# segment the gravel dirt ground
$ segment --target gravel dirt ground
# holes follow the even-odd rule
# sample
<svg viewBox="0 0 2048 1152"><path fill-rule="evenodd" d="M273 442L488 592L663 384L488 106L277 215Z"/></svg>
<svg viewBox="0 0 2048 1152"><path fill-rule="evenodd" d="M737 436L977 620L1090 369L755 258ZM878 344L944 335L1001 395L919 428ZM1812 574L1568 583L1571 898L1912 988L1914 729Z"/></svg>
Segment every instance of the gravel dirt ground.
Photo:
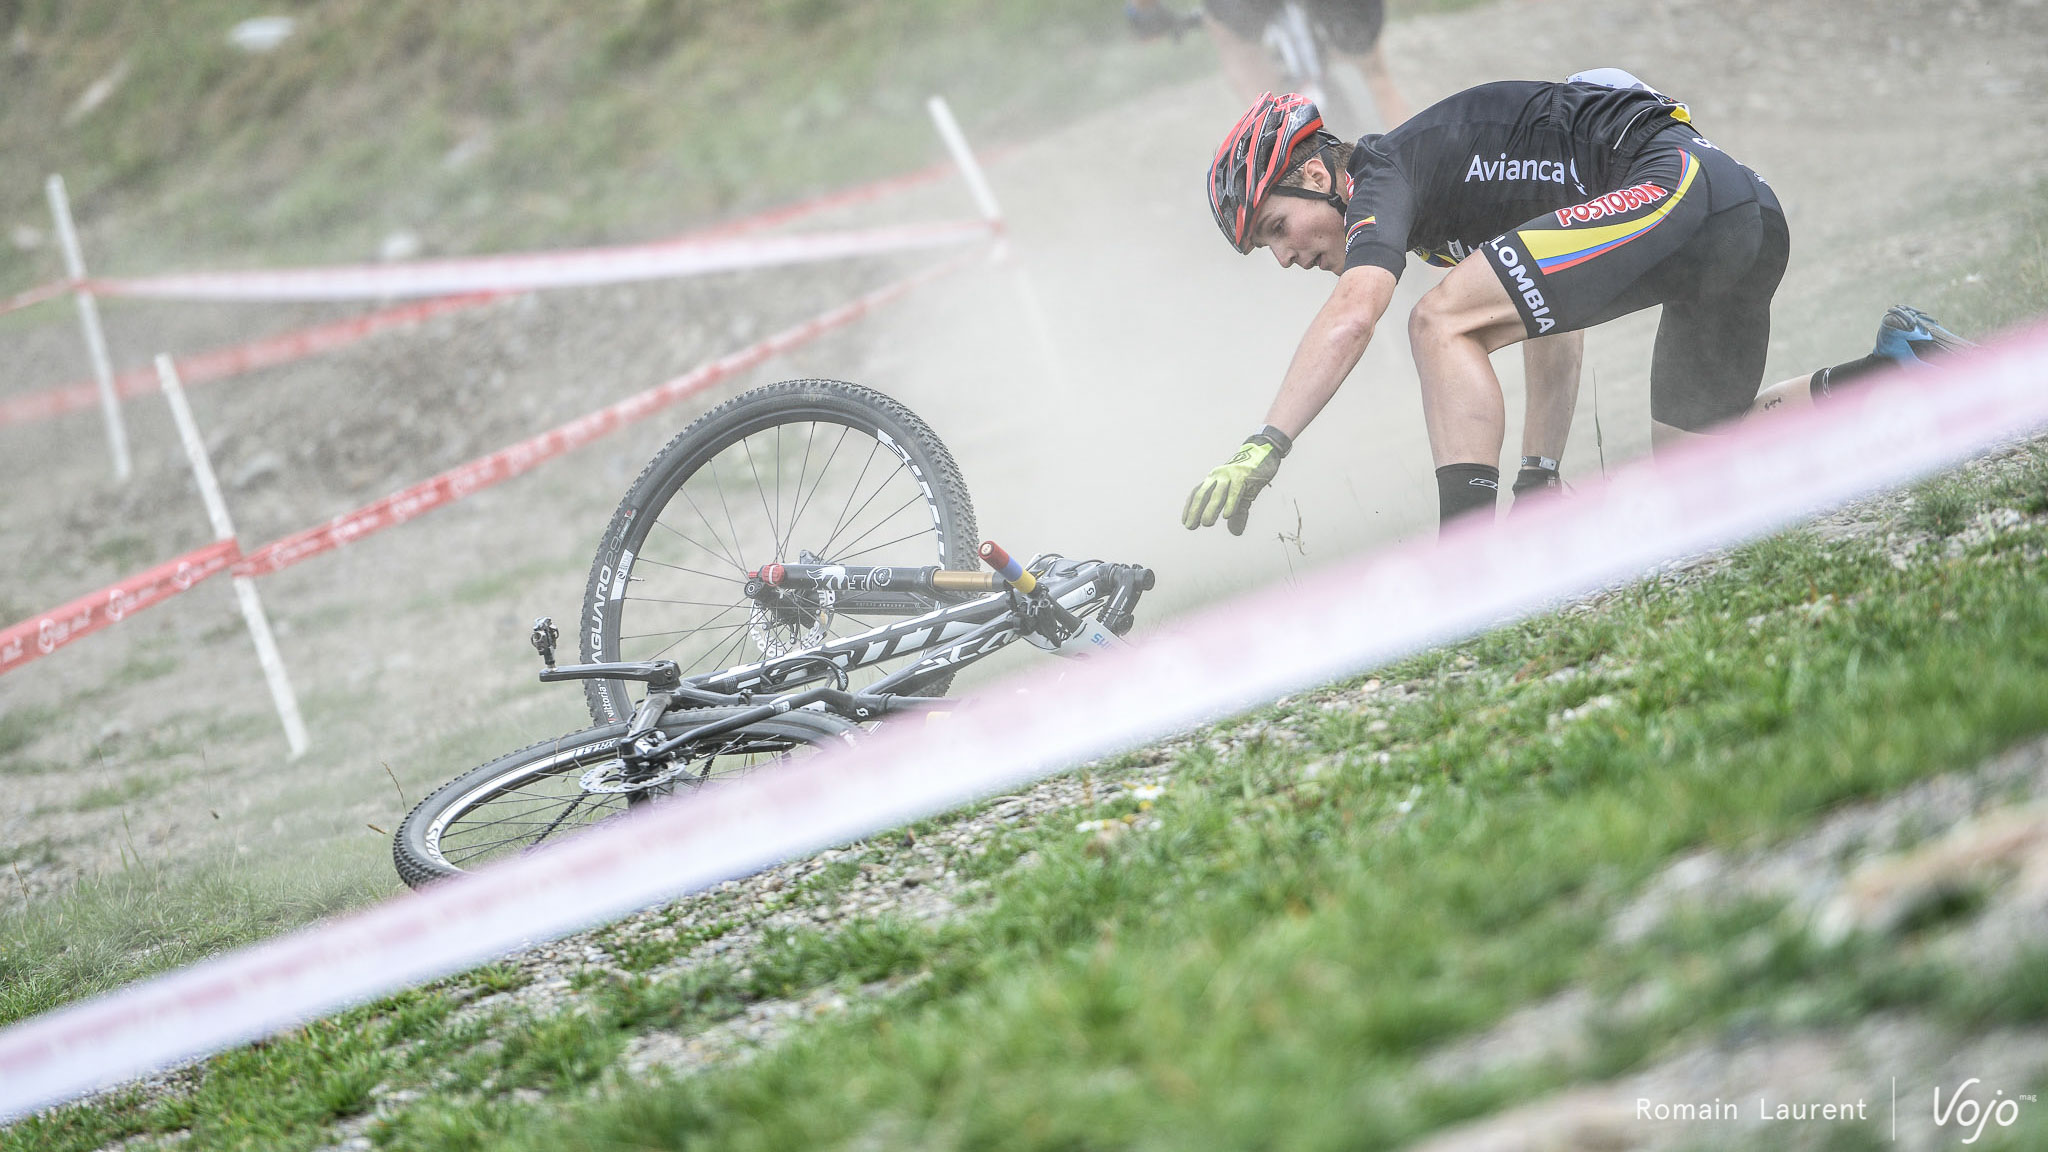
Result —
<svg viewBox="0 0 2048 1152"><path fill-rule="evenodd" d="M1149 563L1163 574L1149 620L1430 526L1433 489L1402 326L1390 322L1239 538L1178 528L1184 491L1257 421L1299 334L1332 281L1232 255L1214 238L1198 175L1238 103L1217 78L1165 90L1005 153L989 174L1012 220L1015 262L975 269L717 390L803 374L850 378L895 394L944 435L971 484L984 533L1026 553L1043 549ZM580 693L532 685L523 629L534 614L573 615L595 536L641 463L694 412L678 410L460 504L310 562L261 585L312 729L313 752L289 763L226 583L217 582L0 680L0 715L33 720L41 734L4 755L0 843L34 846L0 901L40 900L133 855L166 867L236 851L265 860L305 854L375 868L405 802L472 763L583 723ZM1993 265L2006 238L2001 193L2048 176L2048 144L2030 126L2048 91L2048 7L2037 2L1653 3L1599 6L1506 0L1480 9L1395 23L1386 35L1395 73L1418 105L1479 81L1621 64L1689 102L1705 134L1770 179L1789 209L1795 249L1775 314L1771 378L1860 355L1883 306ZM194 390L194 400L245 543L269 540L647 386L875 284L913 262L874 262L512 299L308 362ZM0 430L7 498L0 505L0 616L15 620L201 543L206 522L160 403L129 405L138 477L124 489L108 482L94 415ZM1650 314L1593 332L1567 476L1597 474L1594 398L1610 463L1645 450ZM116 305L106 315L117 363L133 364L343 313L335 308ZM54 309L0 328L10 394L46 387L84 372L69 316ZM947 185L845 219L926 218L969 210L964 192ZM1397 316L1435 279L1417 265L1402 280ZM1518 360L1500 357L1511 418L1520 412ZM1041 309L1052 350L1035 338L1029 298Z"/></svg>

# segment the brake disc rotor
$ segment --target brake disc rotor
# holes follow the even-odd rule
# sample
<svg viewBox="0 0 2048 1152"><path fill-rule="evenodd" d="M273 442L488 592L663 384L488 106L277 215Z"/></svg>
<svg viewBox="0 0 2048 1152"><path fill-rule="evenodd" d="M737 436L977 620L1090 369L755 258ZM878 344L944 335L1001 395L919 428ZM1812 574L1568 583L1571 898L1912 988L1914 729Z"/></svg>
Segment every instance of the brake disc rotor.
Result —
<svg viewBox="0 0 2048 1152"><path fill-rule="evenodd" d="M823 643L836 597L835 592L829 589L819 589L815 592L816 608L811 624L800 630L793 624L776 619L776 611L756 604L749 611L750 636L763 659L776 659L791 652L813 648Z"/></svg>

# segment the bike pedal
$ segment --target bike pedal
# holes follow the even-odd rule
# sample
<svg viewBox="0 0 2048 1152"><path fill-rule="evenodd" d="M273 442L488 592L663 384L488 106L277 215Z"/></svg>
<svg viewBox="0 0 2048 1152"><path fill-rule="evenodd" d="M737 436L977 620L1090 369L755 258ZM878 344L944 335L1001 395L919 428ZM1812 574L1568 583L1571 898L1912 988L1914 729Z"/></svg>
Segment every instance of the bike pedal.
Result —
<svg viewBox="0 0 2048 1152"><path fill-rule="evenodd" d="M555 650L560 635L550 617L542 616L533 623L530 635L530 641L543 660L546 668L556 667Z"/></svg>

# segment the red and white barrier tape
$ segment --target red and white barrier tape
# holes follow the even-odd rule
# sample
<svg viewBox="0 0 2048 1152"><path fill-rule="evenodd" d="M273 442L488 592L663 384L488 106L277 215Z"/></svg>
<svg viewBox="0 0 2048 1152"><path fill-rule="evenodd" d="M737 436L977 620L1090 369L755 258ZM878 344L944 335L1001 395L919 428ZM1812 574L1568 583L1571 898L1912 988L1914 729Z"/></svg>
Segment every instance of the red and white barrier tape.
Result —
<svg viewBox="0 0 2048 1152"><path fill-rule="evenodd" d="M0 632L0 673L8 672L187 589L228 568L240 553L233 539L213 543L45 613L13 625Z"/></svg>
<svg viewBox="0 0 2048 1152"><path fill-rule="evenodd" d="M1738 543L2048 424L2048 328L1910 380L1876 381L1830 405L1692 445L1495 525L1473 525L1317 572L1293 587L1267 589L1206 610L1126 651L1021 677L1029 692L991 692L944 725L886 730L858 748L741 780L496 867L21 1023L0 1034L0 1118L262 1035L769 864L931 814L1058 769L1534 612L1644 572L1669 559Z"/></svg>
<svg viewBox="0 0 2048 1152"><path fill-rule="evenodd" d="M217 380L260 369L289 363L351 344L383 332L414 325L436 316L475 307L502 297L501 293L473 293L414 302L341 320L175 358L181 378L187 385ZM43 419L97 406L97 390L91 382L81 382L34 394L0 400L0 426ZM157 377L153 367L124 371L113 378L117 394L126 399L156 391Z"/></svg>
<svg viewBox="0 0 2048 1152"><path fill-rule="evenodd" d="M432 316L478 306L507 294L494 291L469 293L419 302L250 342L194 354L177 360L182 380L188 386L303 359L397 327L413 324ZM909 188L937 181L955 170L950 164L940 163L908 173L834 191L716 225L690 230L665 243L690 243L760 231L829 210L875 201ZM96 386L87 381L0 401L0 426L36 421L97 406ZM78 283L66 280L43 285L0 301L0 314L55 298L75 289ZM154 369L138 368L115 376L116 393L124 398L155 390Z"/></svg>
<svg viewBox="0 0 2048 1152"><path fill-rule="evenodd" d="M826 211L874 201L909 188L938 181L955 170L949 164L942 162L914 171L848 188L835 190L787 204L771 208L737 219L690 232L679 238L729 236L764 230Z"/></svg>
<svg viewBox="0 0 2048 1152"><path fill-rule="evenodd" d="M642 419L741 371L853 321L921 285L980 258L976 255L958 257L886 286L634 396L392 494L363 507L251 551L234 569L237 576L265 576L513 477L626 424Z"/></svg>
<svg viewBox="0 0 2048 1152"><path fill-rule="evenodd" d="M76 281L62 280L48 283L0 300L0 315L33 306L71 292L78 286Z"/></svg>
<svg viewBox="0 0 2048 1152"><path fill-rule="evenodd" d="M856 186L832 191L776 208L771 208L726 224L714 225L690 234L697 236L732 235L764 229L822 212L877 200L913 187L933 183L961 171L955 163L940 162L918 170ZM988 162L995 162L1015 154L1019 150L1017 145L1006 145L991 150L985 155Z"/></svg>
<svg viewBox="0 0 2048 1152"><path fill-rule="evenodd" d="M85 285L99 295L197 300L302 301L424 296L487 291L502 292L621 283L893 253L953 245L989 237L995 226L986 221L962 221L797 235L686 238L658 243L491 257L280 270L175 274L143 278L94 278Z"/></svg>
<svg viewBox="0 0 2048 1152"><path fill-rule="evenodd" d="M322 524L267 544L244 557L230 545L214 545L81 598L51 612L13 625L0 634L0 675L178 591L232 563L236 576L258 576L273 573L522 473L628 423L642 419L728 377L858 319L915 288L981 258L980 254L961 255L888 285L653 388L487 456L452 469ZM205 554L207 564L199 572L195 559Z"/></svg>

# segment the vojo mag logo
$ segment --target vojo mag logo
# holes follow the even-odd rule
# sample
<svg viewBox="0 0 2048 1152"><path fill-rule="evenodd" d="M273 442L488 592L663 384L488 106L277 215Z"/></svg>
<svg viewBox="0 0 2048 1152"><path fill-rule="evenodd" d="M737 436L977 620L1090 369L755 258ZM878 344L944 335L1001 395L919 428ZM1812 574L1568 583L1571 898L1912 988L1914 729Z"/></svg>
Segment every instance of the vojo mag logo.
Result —
<svg viewBox="0 0 2048 1152"><path fill-rule="evenodd" d="M1981 1098L1980 1078L1971 1077L1944 1097L1943 1088L1936 1086L1933 1099L1933 1118L1937 1128L1967 1133L1960 1142L1966 1145L1976 1143L1990 1124L2007 1129L2016 1123L2021 1113L2021 1102L2036 1103L2036 1097L2030 1093L2008 1098L2002 1090L1996 1090L1989 1099Z"/></svg>

